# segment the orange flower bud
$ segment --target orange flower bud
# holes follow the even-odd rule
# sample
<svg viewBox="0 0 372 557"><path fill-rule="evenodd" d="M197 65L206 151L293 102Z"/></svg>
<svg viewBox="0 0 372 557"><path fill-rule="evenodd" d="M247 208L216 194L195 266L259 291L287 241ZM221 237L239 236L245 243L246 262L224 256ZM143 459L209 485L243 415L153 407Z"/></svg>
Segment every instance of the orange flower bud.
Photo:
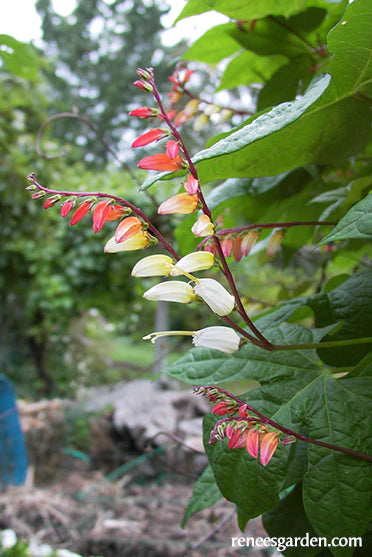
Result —
<svg viewBox="0 0 372 557"><path fill-rule="evenodd" d="M115 240L118 244L141 232L143 227L143 222L137 217L128 217L121 221L116 230L115 235Z"/></svg>
<svg viewBox="0 0 372 557"><path fill-rule="evenodd" d="M159 206L158 211L159 214L187 214L191 213L196 210L198 203L198 199L197 195L190 195L186 193L181 193L172 197L165 201Z"/></svg>

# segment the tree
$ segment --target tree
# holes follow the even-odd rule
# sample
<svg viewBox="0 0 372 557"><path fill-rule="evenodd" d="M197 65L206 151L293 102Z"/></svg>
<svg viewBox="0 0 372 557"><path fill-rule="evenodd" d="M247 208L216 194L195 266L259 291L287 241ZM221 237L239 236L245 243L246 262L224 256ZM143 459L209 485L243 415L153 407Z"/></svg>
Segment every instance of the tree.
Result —
<svg viewBox="0 0 372 557"><path fill-rule="evenodd" d="M103 0L79 0L75 9L69 17L63 17L54 12L51 0L38 0L37 8L42 18L43 39L48 49L48 55L53 61L47 72L48 80L52 88L53 112L71 112L75 110L91 119L111 145L117 149L129 123L128 107L144 98L140 91L132 86L136 68L148 64L152 59L154 64L164 59L164 49L160 44L160 33L162 29L160 17L165 11L155 2L150 4L139 1L118 0L108 3ZM76 145L69 155L74 160L80 160L84 156L87 162L96 167L107 160L108 154L104 146L97 141L96 135L80 124L73 126L70 121L59 121L54 124L53 134L64 142L68 141ZM163 66L162 77L165 81L167 73L167 67Z"/></svg>

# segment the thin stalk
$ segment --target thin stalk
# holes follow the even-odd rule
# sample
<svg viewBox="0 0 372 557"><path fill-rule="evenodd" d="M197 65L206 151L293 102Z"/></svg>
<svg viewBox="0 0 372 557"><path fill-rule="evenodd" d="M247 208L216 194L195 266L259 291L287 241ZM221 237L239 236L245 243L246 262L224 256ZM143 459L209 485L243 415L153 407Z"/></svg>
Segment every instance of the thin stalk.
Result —
<svg viewBox="0 0 372 557"><path fill-rule="evenodd" d="M261 419L263 424L268 424L285 434L308 443L320 446L352 456L356 458L372 462L372 456L368 455L364 453L336 445L324 442L299 434L292 430L281 425L267 417L257 410L242 400L221 388L213 386L206 386L205 389L215 389L240 405L245 405L248 411L253 413Z"/></svg>
<svg viewBox="0 0 372 557"><path fill-rule="evenodd" d="M79 198L89 197L104 198L109 198L129 208L148 225L148 230L150 230L164 248L169 253L178 261L180 258L171 246L155 226L151 222L141 209L140 209L125 199L118 196L101 192L79 192L54 190L49 188L47 188L38 183L33 172L28 175L28 180L34 184L38 189L48 194L58 194L67 197L71 197L73 196Z"/></svg>
<svg viewBox="0 0 372 557"><path fill-rule="evenodd" d="M318 343L280 345L272 344L272 351L294 350L307 349L314 349L332 348L346 346L365 344L372 343L372 337L365 337L363 338L349 339L334 341L329 341Z"/></svg>

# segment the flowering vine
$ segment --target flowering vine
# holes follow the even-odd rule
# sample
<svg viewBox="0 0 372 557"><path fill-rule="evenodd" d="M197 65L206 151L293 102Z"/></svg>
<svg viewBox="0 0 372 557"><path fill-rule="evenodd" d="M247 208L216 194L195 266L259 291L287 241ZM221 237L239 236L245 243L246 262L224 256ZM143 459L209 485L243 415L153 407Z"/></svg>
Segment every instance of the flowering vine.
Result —
<svg viewBox="0 0 372 557"><path fill-rule="evenodd" d="M197 170L189 152L177 128L196 114L200 101L193 97L180 114L165 109L156 85L152 68L138 69L138 78L133 84L152 95L158 107L140 107L130 112L131 116L147 120L160 120L162 127L155 127L140 135L132 144L132 148L139 148L166 139L165 152L143 157L138 163L139 169L185 173L183 191L163 201L158 208L159 215L199 213L191 229L195 237L203 238L196 251L180 258L174 249L142 210L123 198L101 192L80 192L58 191L42 186L32 172L28 178L33 199L43 199L45 210L61 202L60 214L64 218L69 218L72 227L91 214L94 233L99 233L107 221L119 221L114 234L105 244L104 251L110 253L138 250L157 245L167 252L150 255L139 260L132 270L132 277L162 277L169 279L154 285L144 293L144 299L187 304L197 300L202 302L227 326L213 326L194 331L161 331L148 334L144 338L153 342L166 335L179 335L190 336L195 346L215 349L230 354L237 352L246 341L267 351L304 349L370 342L371 338L297 345L276 345L269 341L248 316L227 260L232 254L237 262L249 254L259 239L261 229L274 229L267 245L267 253L270 257L278 251L288 228L296 226L310 226L335 224L327 222L290 222L253 224L229 229L219 228L204 197ZM215 402L212 412L223 418L216 423L211 435L211 442L228 438L228 449L244 448L265 467L269 463L279 443L288 444L299 439L367 459L366 455L301 436L264 416L241 400L217 387L198 387L197 393L206 395L210 401ZM191 75L190 71L176 71L171 78L173 85L170 97L171 104L176 104L186 90L185 85ZM207 276L199 277L196 273L208 271L218 264L227 285ZM246 327L239 326L230 316L235 310Z"/></svg>

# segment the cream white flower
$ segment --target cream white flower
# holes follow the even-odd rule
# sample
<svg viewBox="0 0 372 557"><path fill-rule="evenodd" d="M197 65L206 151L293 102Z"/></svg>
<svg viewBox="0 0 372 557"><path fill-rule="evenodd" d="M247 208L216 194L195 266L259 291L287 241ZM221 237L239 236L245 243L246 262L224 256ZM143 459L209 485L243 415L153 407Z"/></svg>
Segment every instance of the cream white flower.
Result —
<svg viewBox="0 0 372 557"><path fill-rule="evenodd" d="M214 231L214 226L210 219L207 215L203 214L198 217L198 218L194 225L193 225L191 230L196 237L204 237L208 236L213 235Z"/></svg>
<svg viewBox="0 0 372 557"><path fill-rule="evenodd" d="M227 291L220 283L213 279L200 279L198 283L194 287L194 291L196 295L203 299L210 309L218 315L223 316L229 314L234 309L235 301L234 297L230 294Z"/></svg>
<svg viewBox="0 0 372 557"><path fill-rule="evenodd" d="M238 334L233 329L222 326L211 326L195 332L193 338L193 344L197 347L202 347L214 349L230 354L239 349L240 341L241 340Z"/></svg>
<svg viewBox="0 0 372 557"><path fill-rule="evenodd" d="M143 297L149 300L162 301L176 302L183 303L188 303L196 298L192 287L188 283L180 281L170 281L168 282L159 283L144 293Z"/></svg>
<svg viewBox="0 0 372 557"><path fill-rule="evenodd" d="M193 344L198 347L204 347L218 350L230 354L239 349L241 339L234 330L223 326L212 326L196 331L177 330L171 331L161 331L151 333L142 338L145 340L149 340L154 344L158 338L166 336L193 336Z"/></svg>
<svg viewBox="0 0 372 557"><path fill-rule="evenodd" d="M209 252L200 251L198 252L194 252L187 255L178 261L170 272L171 276L177 276L181 275L185 272L188 273L192 273L197 271L210 269L214 264L215 259L213 254Z"/></svg>
<svg viewBox="0 0 372 557"><path fill-rule="evenodd" d="M171 257L161 254L156 254L144 258L137 262L132 271L131 275L135 277L165 276L169 275L174 266L174 261Z"/></svg>

